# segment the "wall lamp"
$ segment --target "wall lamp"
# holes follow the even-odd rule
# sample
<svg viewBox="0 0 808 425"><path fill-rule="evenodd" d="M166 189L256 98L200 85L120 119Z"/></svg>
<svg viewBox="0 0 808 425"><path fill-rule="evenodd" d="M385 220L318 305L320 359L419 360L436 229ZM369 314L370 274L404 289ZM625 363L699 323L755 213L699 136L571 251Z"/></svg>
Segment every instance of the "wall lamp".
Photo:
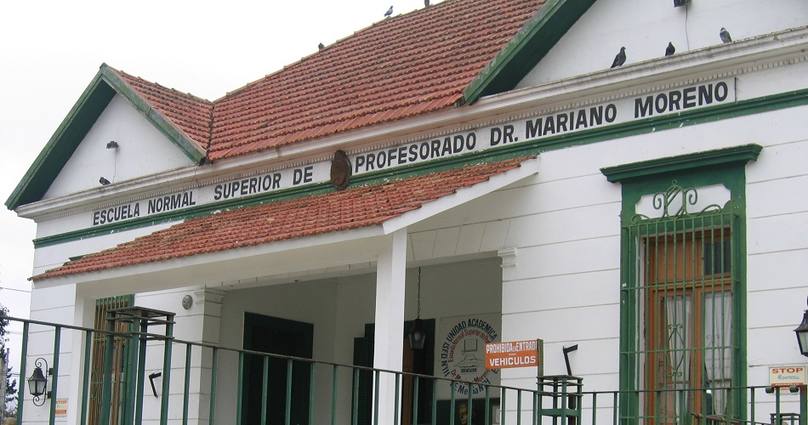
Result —
<svg viewBox="0 0 808 425"><path fill-rule="evenodd" d="M423 322L420 318L421 304L421 269L419 266L418 270L417 287L418 291L417 296L417 313L416 318L412 324L412 328L408 336L411 349L416 350L423 350L426 342L426 331Z"/></svg>
<svg viewBox="0 0 808 425"><path fill-rule="evenodd" d="M43 358L39 358L34 362L35 368L31 376L27 379L30 394L33 396L32 401L34 405L39 406L44 405L46 399L51 397L50 391L47 391L47 377L43 372L43 364L48 376L53 375L53 370L48 367L47 361Z"/></svg>
<svg viewBox="0 0 808 425"><path fill-rule="evenodd" d="M808 357L808 310L805 310L801 324L794 330L797 338L801 354L804 356Z"/></svg>

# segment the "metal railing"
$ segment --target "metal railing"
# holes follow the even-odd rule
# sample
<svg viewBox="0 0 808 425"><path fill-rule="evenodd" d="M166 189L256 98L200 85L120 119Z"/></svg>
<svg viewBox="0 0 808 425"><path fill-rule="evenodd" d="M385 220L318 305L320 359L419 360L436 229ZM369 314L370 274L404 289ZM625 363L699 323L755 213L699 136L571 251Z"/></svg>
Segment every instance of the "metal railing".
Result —
<svg viewBox="0 0 808 425"><path fill-rule="evenodd" d="M440 377L280 355L183 340L173 336L173 320L165 320L162 333L142 332L146 325L126 333L8 317L10 321L23 323L17 424L55 422L69 413L62 404L73 398L79 425L93 425L159 423L248 425L303 424L503 425L668 424L695 424L806 425L806 388L800 387L782 392L759 386L739 388L669 390L681 395L696 394L706 397L716 391L745 392L747 402L736 418L713 416L705 408L698 412L684 411L674 417L643 411L627 414L620 406L630 402L640 406L649 391L585 391L582 377L546 376L539 378L533 389L458 380ZM90 398L100 396L90 392L93 337L99 333L110 342L118 338L130 345L127 352L114 353L116 344L106 344L100 414L90 423ZM48 375L48 394L37 395L44 405L34 407L26 380L35 370L28 365L37 357L47 357L52 369ZM126 371L118 381L112 378L112 360L117 354L135 368ZM245 379L249 377L248 362L261 372L251 378L261 386L250 387ZM115 385L120 386L122 397L114 404L111 394ZM272 376L270 362L280 366L281 376ZM172 362L175 351L185 354L175 366ZM153 382L158 370L162 381L158 387ZM36 339L37 351L30 351L32 339ZM155 371L146 383L147 370ZM172 387L173 379L178 379L179 388ZM228 367L236 371L235 376L225 371ZM665 391L659 390L656 395L659 400ZM81 376L70 376L79 369ZM393 396L385 399L385 391Z"/></svg>

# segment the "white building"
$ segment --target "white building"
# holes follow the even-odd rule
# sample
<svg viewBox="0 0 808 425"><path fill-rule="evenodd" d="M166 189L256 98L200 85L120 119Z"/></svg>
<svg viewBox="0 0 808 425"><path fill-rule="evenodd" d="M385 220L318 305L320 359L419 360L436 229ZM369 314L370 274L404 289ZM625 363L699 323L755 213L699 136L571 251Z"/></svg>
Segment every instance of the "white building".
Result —
<svg viewBox="0 0 808 425"><path fill-rule="evenodd" d="M173 335L181 340L536 390L536 368L484 369L485 342L543 339L545 375L567 374L563 346L579 346L569 357L573 375L583 378L583 390L611 393L583 397L582 423L600 422L691 423L738 418L769 423L779 396L781 413L805 413L796 393L768 394L748 387L769 385L770 367L805 364L793 335L808 294L804 269L808 256L808 53L808 3L803 0L692 0L679 7L669 0L450 0L377 23L302 60L211 102L103 66L8 200L7 207L37 222L31 319L93 328L109 305L146 307L176 313ZM413 379L404 378L399 407L392 375L362 376L356 388L349 368L293 363L291 423L329 423L333 410L339 423L370 423L372 415L402 413L404 423L429 423L431 392L420 391L421 409L413 422ZM184 344L175 344L168 401L171 422L208 423L213 387L216 423L259 423L263 366L257 356L245 356L241 376L237 353L222 352L211 384L211 348L193 347L187 364ZM59 360L58 386L52 407L34 407L27 392L23 424L45 422L58 401L63 408L54 420L79 424L84 396L98 424L100 384L83 391L84 364L102 365L100 348L88 360L82 334L65 328L59 336L60 356L53 357L54 328L31 324L26 377L36 356ZM269 369L269 423L283 418L287 370L285 360L272 360ZM447 423L453 399L467 400L470 387L442 383L434 390L439 423ZM165 377L155 378L154 396L148 381L138 390L147 423L158 423ZM504 419L515 424L516 410L530 424L532 393L508 393ZM164 344L155 340L146 352L145 375L163 371ZM405 338L418 317L427 331L426 349L414 351ZM471 387L474 423L484 423L486 392ZM496 412L503 400L492 386L490 410ZM622 46L626 64L609 69ZM734 41L721 42L724 26ZM669 41L676 53L665 57Z"/></svg>

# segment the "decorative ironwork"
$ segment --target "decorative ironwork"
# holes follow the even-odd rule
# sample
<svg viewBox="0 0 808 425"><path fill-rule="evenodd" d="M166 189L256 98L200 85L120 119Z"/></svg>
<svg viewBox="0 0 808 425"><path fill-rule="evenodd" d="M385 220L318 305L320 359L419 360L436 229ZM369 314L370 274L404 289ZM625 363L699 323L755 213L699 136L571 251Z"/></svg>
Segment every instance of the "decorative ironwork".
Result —
<svg viewBox="0 0 808 425"><path fill-rule="evenodd" d="M48 366L47 361L43 358L37 358L34 363L35 366L35 370L31 378L29 378L29 386L35 387L30 390L32 397L32 403L36 406L44 406L46 399L50 397L50 393L47 389L47 376L51 375L52 373ZM39 381L38 383L33 381Z"/></svg>
<svg viewBox="0 0 808 425"><path fill-rule="evenodd" d="M698 190L694 187L684 187L678 184L678 180L672 180L671 185L664 191L653 194L652 203L653 209L662 212L658 218L673 218L682 217L695 214L716 213L721 212L726 206L723 207L717 204L710 204L698 211L691 211L698 204L699 198ZM636 214L633 221L646 220L652 218L642 214Z"/></svg>

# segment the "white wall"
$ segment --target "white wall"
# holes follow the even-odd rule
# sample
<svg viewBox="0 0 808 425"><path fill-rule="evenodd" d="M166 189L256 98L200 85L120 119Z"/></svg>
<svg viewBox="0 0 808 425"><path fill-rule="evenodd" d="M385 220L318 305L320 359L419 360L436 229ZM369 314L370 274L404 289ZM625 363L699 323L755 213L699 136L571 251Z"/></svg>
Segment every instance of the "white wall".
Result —
<svg viewBox="0 0 808 425"><path fill-rule="evenodd" d="M125 99L119 95L115 95L53 182L42 199L46 199L67 195L87 189L100 187L99 178L103 176L114 183L190 165L191 161L177 146L170 141ZM119 149L106 149L106 145L112 139L119 144Z"/></svg>
<svg viewBox="0 0 808 425"><path fill-rule="evenodd" d="M526 87L577 75L608 69L621 46L626 46L627 64L663 57L668 43L672 42L679 53L722 43L719 37L720 27L726 27L735 40L769 33L780 30L808 25L808 3L801 0L691 0L689 7L673 8L673 0L598 0L588 10L519 84L518 88Z"/></svg>
<svg viewBox="0 0 808 425"><path fill-rule="evenodd" d="M546 374L564 373L562 346L577 343L580 349L572 356L573 372L584 378L586 391L618 389L620 254L621 185L609 183L599 171L601 167L757 142L765 147L758 162L747 165L747 211L748 277L747 310L749 385L768 385L767 366L806 363L797 348L793 330L802 318L808 286L803 269L808 257L808 203L802 194L808 179L808 135L804 122L808 107L803 106L542 153L540 174L416 225L411 234L413 258L419 259L517 247L514 267L503 268L502 340L545 339ZM503 384L535 388L535 372L528 369L503 370ZM784 396L784 411L796 410L794 395ZM611 400L599 400L599 407L611 406ZM747 78L738 83L753 91ZM758 403L767 397L758 393ZM759 410L760 419L769 412ZM612 413L603 411L604 421Z"/></svg>

